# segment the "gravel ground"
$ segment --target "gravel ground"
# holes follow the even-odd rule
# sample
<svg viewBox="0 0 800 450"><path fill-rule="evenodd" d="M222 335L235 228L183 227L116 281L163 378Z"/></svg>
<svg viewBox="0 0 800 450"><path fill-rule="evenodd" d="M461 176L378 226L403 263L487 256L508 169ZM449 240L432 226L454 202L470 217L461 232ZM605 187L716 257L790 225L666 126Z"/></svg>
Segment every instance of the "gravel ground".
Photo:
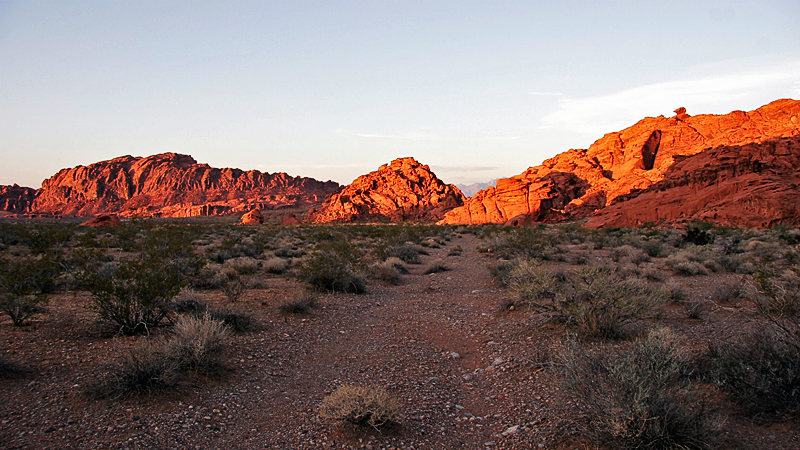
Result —
<svg viewBox="0 0 800 450"><path fill-rule="evenodd" d="M51 299L50 313L19 329L4 319L0 324L0 353L35 370L18 379L0 380L0 449L311 449L322 448L423 449L453 448L552 449L596 448L589 439L574 434L574 425L582 420L574 406L537 362L562 339L563 331L549 326L537 327L531 311L501 311L503 291L495 285L486 267L492 256L476 252L478 238L466 234L451 241L465 249L460 256L448 256L448 247L431 250L397 286L371 280L367 295L324 295L310 314L280 315L275 306L302 286L282 276L265 276L259 283L265 288L251 291L234 307L252 314L261 324L257 331L234 336L228 358L232 372L220 380L203 380L172 395L114 400L93 400L81 395L109 363L116 362L122 353L147 338L102 336L92 314L85 310L86 294L58 294ZM405 417L400 426L380 432L321 422L316 411L323 398L344 382L382 386L399 398ZM729 417L722 440L725 447L790 449L800 447L797 423L758 425L734 414ZM711 310L706 321L686 319L681 311L667 308L661 320L695 342L729 324L732 313L724 308ZM701 294L723 279L715 276L683 279L692 292ZM441 257L452 270L424 276L425 263ZM224 303L220 292L197 293L211 304Z"/></svg>

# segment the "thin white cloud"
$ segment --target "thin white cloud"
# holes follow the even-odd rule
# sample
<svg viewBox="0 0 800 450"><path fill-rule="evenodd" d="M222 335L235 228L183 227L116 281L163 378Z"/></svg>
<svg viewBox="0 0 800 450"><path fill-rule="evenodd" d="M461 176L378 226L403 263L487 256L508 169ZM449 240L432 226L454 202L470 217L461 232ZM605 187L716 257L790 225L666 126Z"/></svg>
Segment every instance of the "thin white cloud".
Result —
<svg viewBox="0 0 800 450"><path fill-rule="evenodd" d="M391 133L379 133L347 132L343 130L335 130L336 133L343 134L348 134L357 137L371 139L403 140L414 141L430 141L451 142L483 140L488 141L511 140L517 140L522 139L522 135L504 135L486 131L462 131L440 130L434 130L427 128L420 128L412 131L408 131Z"/></svg>
<svg viewBox="0 0 800 450"><path fill-rule="evenodd" d="M538 91L532 91L534 92L529 92L528 95L537 96L561 96L564 94L559 92Z"/></svg>
<svg viewBox="0 0 800 450"><path fill-rule="evenodd" d="M752 101L765 103L783 96L800 96L800 60L787 63L757 68L741 72L690 80L672 81L641 86L602 96L583 98L564 98L558 100L559 109L543 118L543 128L555 128L585 133L600 134L621 129L631 125L645 116L670 115L677 107L686 107L689 114L720 113L741 108Z"/></svg>

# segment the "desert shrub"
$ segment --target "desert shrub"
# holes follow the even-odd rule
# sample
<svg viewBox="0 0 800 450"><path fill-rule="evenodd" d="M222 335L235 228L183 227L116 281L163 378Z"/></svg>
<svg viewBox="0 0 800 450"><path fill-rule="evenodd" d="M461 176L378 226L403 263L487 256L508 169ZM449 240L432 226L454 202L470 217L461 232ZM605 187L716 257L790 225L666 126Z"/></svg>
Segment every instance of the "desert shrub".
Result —
<svg viewBox="0 0 800 450"><path fill-rule="evenodd" d="M348 244L344 242L336 243L331 241L331 245L319 246L313 255L299 264L295 273L298 278L309 283L314 289L332 292L338 292L362 294L366 292L366 284L364 278L356 273L359 263L358 259L360 255Z"/></svg>
<svg viewBox="0 0 800 450"><path fill-rule="evenodd" d="M527 305L536 308L542 305L547 301L555 301L556 295L561 289L559 281L552 272L545 268L542 264L535 260L526 259L518 261L516 265L508 264L512 267L502 267L502 271L510 269L504 279L511 297L521 304Z"/></svg>
<svg viewBox="0 0 800 450"><path fill-rule="evenodd" d="M660 258L665 256L668 252L665 248L664 244L659 240L648 240L641 243L640 248L646 255L655 258Z"/></svg>
<svg viewBox="0 0 800 450"><path fill-rule="evenodd" d="M576 328L580 335L608 338L619 338L625 335L624 327L633 322L643 320L663 301L663 297L658 291L651 289L644 283L639 280L619 277L606 268L589 267L576 271L574 278L569 279L570 288L566 296L559 298L552 304L556 319Z"/></svg>
<svg viewBox="0 0 800 450"><path fill-rule="evenodd" d="M222 323L229 330L234 333L245 333L255 330L257 326L256 320L250 314L226 308L220 309L209 309L208 313L212 319Z"/></svg>
<svg viewBox="0 0 800 450"><path fill-rule="evenodd" d="M43 305L47 303L47 297L43 292L50 292L48 283L45 279L51 272L58 273L58 270L52 268L51 263L43 258L30 257L14 260L0 259L0 312L8 315L14 326L22 326L25 321L34 315L47 312Z"/></svg>
<svg viewBox="0 0 800 450"><path fill-rule="evenodd" d="M370 268L370 275L374 278L379 279L394 284L398 284L400 280L400 271L395 264L389 261L385 261L374 264ZM399 263L402 267L402 262Z"/></svg>
<svg viewBox="0 0 800 450"><path fill-rule="evenodd" d="M668 300L670 301L679 302L685 301L687 298L687 294L685 289L682 284L678 283L673 280L669 280L664 286L664 290Z"/></svg>
<svg viewBox="0 0 800 450"><path fill-rule="evenodd" d="M272 257L263 262L263 266L264 270L268 273L277 274L282 274L287 271L289 264L289 260L277 257Z"/></svg>
<svg viewBox="0 0 800 450"><path fill-rule="evenodd" d="M741 281L739 282L727 282L717 286L711 294L711 299L716 302L725 303L730 303L731 301L744 295L744 287Z"/></svg>
<svg viewBox="0 0 800 450"><path fill-rule="evenodd" d="M278 310L283 313L288 314L303 314L307 313L318 304L318 296L312 292L307 292L285 300L278 305Z"/></svg>
<svg viewBox="0 0 800 450"><path fill-rule="evenodd" d="M364 427L380 428L399 423L403 419L397 400L383 388L370 386L343 384L332 393L324 398L319 410L319 417L324 420L329 420L339 422L344 422Z"/></svg>
<svg viewBox="0 0 800 450"><path fill-rule="evenodd" d="M87 389L86 394L96 398L116 398L126 396L144 395L175 390L190 383L194 375L217 376L226 370L222 360L222 356L228 336L228 331L222 323L204 315L203 317L185 316L178 319L172 335L166 338L145 341L142 345L131 350L120 363L109 368L107 372L98 382Z"/></svg>
<svg viewBox="0 0 800 450"><path fill-rule="evenodd" d="M567 392L577 397L590 419L588 431L615 448L686 449L711 448L716 429L714 417L686 376L689 365L681 353L676 336L666 329L650 332L647 337L635 342L630 349L623 351L607 351L593 356L574 339L570 340L558 366Z"/></svg>
<svg viewBox="0 0 800 450"><path fill-rule="evenodd" d="M463 248L459 245L455 245L448 253L448 256L459 256L463 253Z"/></svg>
<svg viewBox="0 0 800 450"><path fill-rule="evenodd" d="M705 302L697 300L690 300L681 302L685 312L686 312L688 317L692 319L702 320L704 316L708 310L708 306Z"/></svg>
<svg viewBox="0 0 800 450"><path fill-rule="evenodd" d="M539 258L550 259L556 246L556 242L561 242L549 234L547 226L525 226L523 227L505 228L498 232L491 234L487 240L492 251L505 257L510 258L516 257L527 258Z"/></svg>
<svg viewBox="0 0 800 450"><path fill-rule="evenodd" d="M771 331L761 330L760 332L736 336L730 341L712 345L710 351L710 378L728 392L732 399L754 416L788 415L797 415L800 411L800 348L789 344Z"/></svg>
<svg viewBox="0 0 800 450"><path fill-rule="evenodd" d="M693 260L696 256L689 252L682 251L680 252L669 256L666 261L667 266L679 275L691 276L698 275L708 275L708 271L705 266L698 261Z"/></svg>
<svg viewBox="0 0 800 450"><path fill-rule="evenodd" d="M437 260L432 261L425 270L423 274L430 274L442 272L451 270L450 269L443 260L439 259L435 259Z"/></svg>
<svg viewBox="0 0 800 450"><path fill-rule="evenodd" d="M398 258L405 263L410 264L420 264L420 252L418 248L411 243L405 243L395 247L390 251L389 255Z"/></svg>
<svg viewBox="0 0 800 450"><path fill-rule="evenodd" d="M222 292L229 302L234 303L240 300L246 292L248 288L247 283L238 276L231 272L232 276L226 277L221 286Z"/></svg>
<svg viewBox="0 0 800 450"><path fill-rule="evenodd" d="M396 257L388 257L383 263L390 265L396 269L400 274L408 274L409 272L408 268L404 264L402 260Z"/></svg>
<svg viewBox="0 0 800 450"><path fill-rule="evenodd" d="M489 264L488 268L490 272L494 278L501 287L508 287L510 281L510 277L514 268L515 268L516 264L510 261L502 259L494 263Z"/></svg>
<svg viewBox="0 0 800 450"><path fill-rule="evenodd" d="M251 275L257 273L260 268L260 262L254 258L248 257L239 257L235 258L229 259L222 264L223 268L236 273L239 275Z"/></svg>
<svg viewBox="0 0 800 450"><path fill-rule="evenodd" d="M169 260L151 256L143 255L139 258L121 261L117 266L110 266L103 270L85 275L82 282L93 297L90 307L97 312L101 320L117 326L120 332L128 335L147 332L149 328L157 326L167 317L173 305L171 301L186 283L178 266Z"/></svg>

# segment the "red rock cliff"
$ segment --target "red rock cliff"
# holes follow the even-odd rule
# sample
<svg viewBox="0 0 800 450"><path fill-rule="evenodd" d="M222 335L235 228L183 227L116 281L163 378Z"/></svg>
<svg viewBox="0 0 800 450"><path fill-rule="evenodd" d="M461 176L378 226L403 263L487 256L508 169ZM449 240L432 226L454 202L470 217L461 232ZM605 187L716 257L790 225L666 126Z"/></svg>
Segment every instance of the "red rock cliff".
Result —
<svg viewBox="0 0 800 450"><path fill-rule="evenodd" d="M306 206L318 204L329 194L339 190L340 186L334 182L321 182L311 178L291 177L284 173L273 174L228 168L220 169L197 163L191 156L172 153L167 153L146 157L125 156L89 165L62 170L52 177L44 181L29 209L34 212L78 216L92 216L103 213L117 213L123 216L137 215L171 217L208 216L247 211L253 209L274 209L291 206Z"/></svg>
<svg viewBox="0 0 800 450"><path fill-rule="evenodd" d="M675 117L645 118L627 129L606 135L586 149L570 150L527 170L519 176L498 180L497 186L479 192L460 207L448 212L440 223L455 224L503 223L522 216L533 222L553 222L588 216L594 211L605 207L618 197L639 189L645 189L663 179L677 157L693 155L717 146L738 146L761 142L770 138L800 135L800 102L783 98L750 112L737 111L724 115L707 115L689 116L681 109Z"/></svg>
<svg viewBox="0 0 800 450"><path fill-rule="evenodd" d="M14 213L22 213L28 210L36 195L36 190L32 188L22 187L15 184L11 186L4 185L0 185L0 211L6 211Z"/></svg>
<svg viewBox="0 0 800 450"><path fill-rule="evenodd" d="M427 165L423 165L412 158L399 158L371 173L361 176L340 192L331 195L319 209L310 211L306 221L317 223L365 221L429 221L440 220L447 211L464 203L464 196L456 186L442 182Z"/></svg>
<svg viewBox="0 0 800 450"><path fill-rule="evenodd" d="M648 222L654 223L705 220L728 226L766 227L778 224L800 226L800 135L786 138L777 138L741 146L719 146L691 156L676 158L676 162L666 172L663 180L646 189L618 197L613 204L596 212L587 223L587 227L623 227L638 226Z"/></svg>

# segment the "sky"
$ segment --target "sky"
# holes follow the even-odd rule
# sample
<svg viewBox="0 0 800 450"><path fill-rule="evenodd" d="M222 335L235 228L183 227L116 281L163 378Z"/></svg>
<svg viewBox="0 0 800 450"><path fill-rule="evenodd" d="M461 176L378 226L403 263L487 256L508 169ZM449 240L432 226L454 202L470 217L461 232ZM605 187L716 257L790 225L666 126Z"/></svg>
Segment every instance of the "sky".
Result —
<svg viewBox="0 0 800 450"><path fill-rule="evenodd" d="M735 110L751 110L779 98L800 99L800 4L797 0L723 1L488 1L300 0L274 1L83 0L0 0L0 183L36 187L59 170L127 155L142 156L175 151L212 166L286 173L346 183L398 157L413 156L449 183L472 183L513 176L569 148L586 148L606 133L620 130L647 116L670 115L681 105L691 114L722 114Z"/></svg>

